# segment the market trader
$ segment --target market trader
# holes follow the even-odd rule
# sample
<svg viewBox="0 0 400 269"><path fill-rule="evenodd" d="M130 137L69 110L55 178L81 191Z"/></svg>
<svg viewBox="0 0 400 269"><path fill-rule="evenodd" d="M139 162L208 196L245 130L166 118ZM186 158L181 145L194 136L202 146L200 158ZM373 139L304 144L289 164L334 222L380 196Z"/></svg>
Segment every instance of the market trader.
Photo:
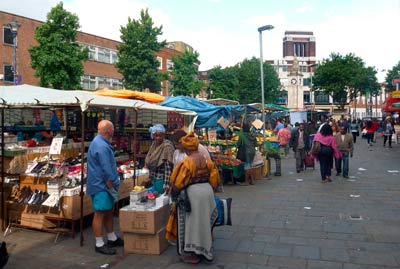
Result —
<svg viewBox="0 0 400 269"><path fill-rule="evenodd" d="M113 209L115 197L111 195L118 190L120 184L113 149L110 143L114 133L114 126L109 120L103 120L98 123L98 133L91 143L88 151L87 162L87 195L91 195L94 214L92 226L96 242L95 249L96 252L107 255L114 255L117 251L112 247L123 246L124 243L122 239L116 236L113 229ZM107 233L107 244L104 242L102 233L103 225Z"/></svg>
<svg viewBox="0 0 400 269"><path fill-rule="evenodd" d="M173 159L174 147L172 142L165 138L165 134L166 132L165 127L161 124L157 124L149 129L151 137L153 141L147 154L145 158L145 164L149 170L150 174L150 178L152 179L153 183L160 182L163 184L162 190L155 186L153 187L159 192L168 192L170 185L170 178L173 168Z"/></svg>

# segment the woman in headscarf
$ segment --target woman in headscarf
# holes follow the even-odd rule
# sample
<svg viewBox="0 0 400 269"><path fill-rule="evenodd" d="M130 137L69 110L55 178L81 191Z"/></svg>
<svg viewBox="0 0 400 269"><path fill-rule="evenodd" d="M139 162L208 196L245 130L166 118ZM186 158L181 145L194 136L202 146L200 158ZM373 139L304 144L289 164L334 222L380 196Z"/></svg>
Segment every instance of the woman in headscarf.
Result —
<svg viewBox="0 0 400 269"><path fill-rule="evenodd" d="M320 143L320 149L319 153L314 155L315 158L319 160L320 164L321 180L322 183L330 182L332 181L331 176L331 172L333 164L333 156L337 159L341 158L341 152L338 150L335 137L333 136L332 127L328 124L324 124L321 128L320 132L317 133L314 138L313 143Z"/></svg>
<svg viewBox="0 0 400 269"><path fill-rule="evenodd" d="M202 257L208 261L212 261L214 257L212 251L212 229L218 216L217 210L214 198L214 189L217 187L220 180L218 170L215 165L211 160L207 160L198 150L199 142L192 132L179 140L185 151L187 156L177 164L172 173L170 181L170 193L174 202L167 226L166 240L176 240L179 255L181 255L181 260L186 263L196 264L200 262Z"/></svg>
<svg viewBox="0 0 400 269"><path fill-rule="evenodd" d="M173 167L173 157L174 147L171 141L165 139L165 130L164 126L160 124L157 124L150 128L151 138L154 140L151 145L145 159L145 164L149 170L152 181L161 180L161 178L164 182L163 185L164 191L168 191L170 183L170 177Z"/></svg>
<svg viewBox="0 0 400 269"><path fill-rule="evenodd" d="M237 158L244 162L245 166L244 165L245 175L245 179L244 183L236 182L240 185L248 185L249 183L253 186L255 177L254 171L252 168L252 163L254 159L256 151L257 142L256 138L252 133L250 129L250 124L244 122L242 129L243 133L240 138L239 143L238 149Z"/></svg>

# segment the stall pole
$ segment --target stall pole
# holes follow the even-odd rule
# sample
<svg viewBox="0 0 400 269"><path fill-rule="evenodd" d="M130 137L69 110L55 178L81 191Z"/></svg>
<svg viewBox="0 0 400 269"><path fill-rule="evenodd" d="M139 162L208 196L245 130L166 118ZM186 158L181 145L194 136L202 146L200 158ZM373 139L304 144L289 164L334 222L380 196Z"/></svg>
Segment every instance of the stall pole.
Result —
<svg viewBox="0 0 400 269"><path fill-rule="evenodd" d="M133 153L134 169L133 182L133 186L136 186L136 166L136 162L137 158L136 153L137 133L137 129L138 113L137 109L134 108L134 136Z"/></svg>
<svg viewBox="0 0 400 269"><path fill-rule="evenodd" d="M85 132L85 128L84 130L85 124L85 117L83 109L81 112L81 119L82 117L81 124L81 181L80 200L80 246L83 246L83 240L84 242L83 233L83 200L84 192L83 188L84 172L84 163L85 145L84 138ZM74 223L71 224L74 225Z"/></svg>
<svg viewBox="0 0 400 269"><path fill-rule="evenodd" d="M5 213L5 208L4 203L5 205L4 197L5 193L4 192L4 177L5 179L4 166L4 140L4 107L2 107L1 110L1 217L2 227L2 231L4 231L6 227L5 226L5 216L4 211Z"/></svg>

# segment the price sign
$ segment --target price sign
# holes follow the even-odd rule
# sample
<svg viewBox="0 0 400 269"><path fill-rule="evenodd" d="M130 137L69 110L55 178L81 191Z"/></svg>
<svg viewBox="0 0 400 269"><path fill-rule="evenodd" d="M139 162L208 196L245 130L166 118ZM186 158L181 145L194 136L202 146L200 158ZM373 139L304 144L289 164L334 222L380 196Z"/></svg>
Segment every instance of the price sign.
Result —
<svg viewBox="0 0 400 269"><path fill-rule="evenodd" d="M50 147L49 154L61 154L62 145L63 139L63 137L55 137L57 138L53 138L52 142Z"/></svg>

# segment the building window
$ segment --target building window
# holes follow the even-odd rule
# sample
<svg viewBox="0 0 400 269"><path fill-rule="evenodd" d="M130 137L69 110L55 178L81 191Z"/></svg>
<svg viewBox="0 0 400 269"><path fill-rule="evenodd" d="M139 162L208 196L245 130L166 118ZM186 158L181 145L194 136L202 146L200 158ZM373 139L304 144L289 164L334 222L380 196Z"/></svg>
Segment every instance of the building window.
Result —
<svg viewBox="0 0 400 269"><path fill-rule="evenodd" d="M311 79L309 78L303 78L303 86L309 86L310 88L311 84Z"/></svg>
<svg viewBox="0 0 400 269"><path fill-rule="evenodd" d="M304 103L310 103L310 92L308 91L304 91L303 95Z"/></svg>
<svg viewBox="0 0 400 269"><path fill-rule="evenodd" d="M114 89L123 89L122 81L118 79L109 79L111 80L111 84L110 86Z"/></svg>
<svg viewBox="0 0 400 269"><path fill-rule="evenodd" d="M318 104L329 104L329 95L324 92L318 91L320 92L315 92L315 103Z"/></svg>
<svg viewBox="0 0 400 269"><path fill-rule="evenodd" d="M303 43L297 42L292 45L295 47L293 47L295 55L295 56L300 57L304 57L306 56L305 43Z"/></svg>
<svg viewBox="0 0 400 269"><path fill-rule="evenodd" d="M166 63L166 67L169 72L173 67L174 65L172 60L167 60Z"/></svg>
<svg viewBox="0 0 400 269"><path fill-rule="evenodd" d="M282 72L288 72L288 66L286 65L282 65Z"/></svg>
<svg viewBox="0 0 400 269"><path fill-rule="evenodd" d="M12 65L3 65L3 72L4 76L3 81L6 82L12 83L14 82L14 78L13 69Z"/></svg>
<svg viewBox="0 0 400 269"><path fill-rule="evenodd" d="M111 51L111 63L114 64L117 62L118 62L118 55L116 51Z"/></svg>
<svg viewBox="0 0 400 269"><path fill-rule="evenodd" d="M89 57L88 55L89 60L96 60L96 47L92 46L87 46L89 51Z"/></svg>
<svg viewBox="0 0 400 269"><path fill-rule="evenodd" d="M84 75L82 81L82 85L83 89L91 90L95 90L97 88L96 85L96 77L94 76Z"/></svg>
<svg viewBox="0 0 400 269"><path fill-rule="evenodd" d="M103 76L95 76L85 75L82 77L81 84L82 88L86 90L95 90L99 88L100 88L123 89L122 80L118 79L111 78Z"/></svg>
<svg viewBox="0 0 400 269"><path fill-rule="evenodd" d="M12 45L14 44L13 37L11 31L12 30L8 27L4 26L3 29L3 44Z"/></svg>
<svg viewBox="0 0 400 269"><path fill-rule="evenodd" d="M101 48L98 48L98 61L101 62L108 63L112 62L110 60L110 50Z"/></svg>
<svg viewBox="0 0 400 269"><path fill-rule="evenodd" d="M162 57L157 57L157 61L159 62L158 70L162 70Z"/></svg>

